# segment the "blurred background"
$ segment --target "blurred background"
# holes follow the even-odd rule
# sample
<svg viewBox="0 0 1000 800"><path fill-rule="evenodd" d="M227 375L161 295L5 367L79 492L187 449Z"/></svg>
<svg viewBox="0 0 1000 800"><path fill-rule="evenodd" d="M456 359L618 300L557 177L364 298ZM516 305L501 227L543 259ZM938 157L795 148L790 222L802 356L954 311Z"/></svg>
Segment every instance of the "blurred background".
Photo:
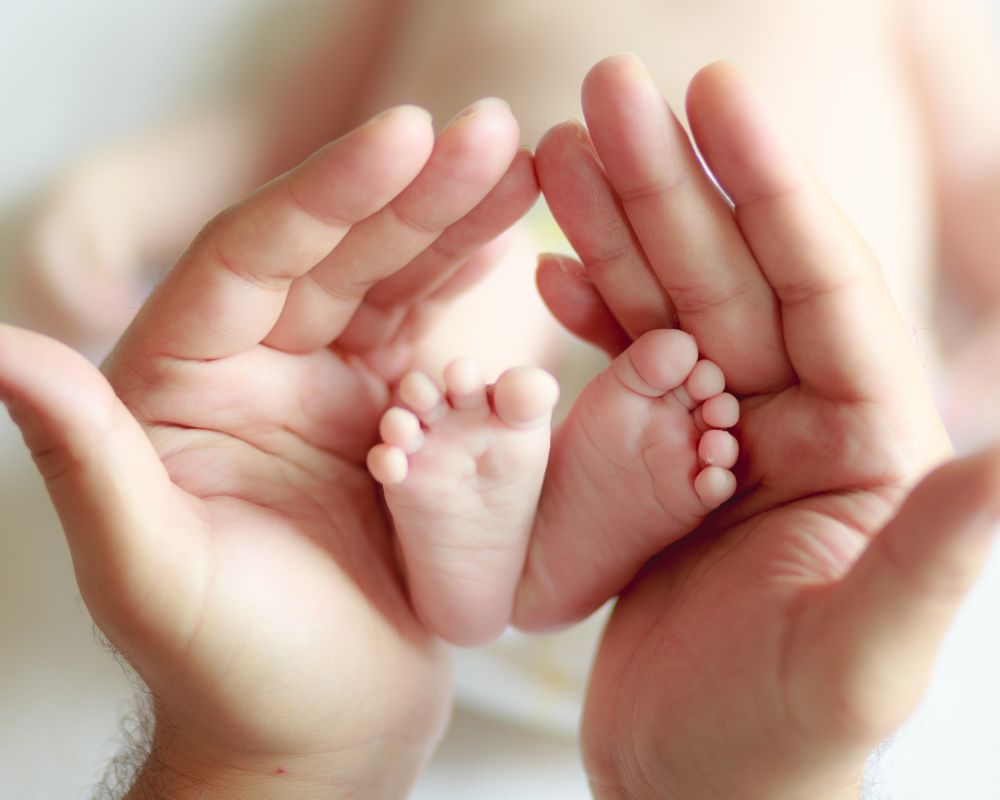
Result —
<svg viewBox="0 0 1000 800"><path fill-rule="evenodd" d="M440 126L478 96L498 95L510 101L531 146L549 125L579 114L579 85L588 67L603 55L628 50L642 56L681 115L684 86L698 67L718 58L732 59L755 79L787 121L816 170L877 253L923 358L959 448L971 450L1000 431L1000 233L1000 162L1000 0L978 3L893 0L549 0L231 0L128 3L123 0L38 0L3 9L0 39L0 319L45 331L99 359L124 327L150 285L209 216L374 112L403 101L427 106ZM14 426L0 418L0 796L24 800L89 797L118 746L120 722L128 713L134 689L99 641L77 592L57 521ZM457 653L459 712L414 798L586 798L574 737L579 700L600 618L566 634L532 641L512 634L488 650ZM922 710L873 759L868 780L871 798L993 800L1000 795L997 732L1000 728L1000 558L995 558L952 632ZM468 304L501 298L495 331L483 322L483 341L504 341L492 358L508 365L539 349L531 337L552 335L545 323L518 325L519 337L508 336L509 321L534 314L531 252L562 246L543 210L526 220L512 262L471 297ZM561 361L572 384L601 363L561 340Z"/></svg>

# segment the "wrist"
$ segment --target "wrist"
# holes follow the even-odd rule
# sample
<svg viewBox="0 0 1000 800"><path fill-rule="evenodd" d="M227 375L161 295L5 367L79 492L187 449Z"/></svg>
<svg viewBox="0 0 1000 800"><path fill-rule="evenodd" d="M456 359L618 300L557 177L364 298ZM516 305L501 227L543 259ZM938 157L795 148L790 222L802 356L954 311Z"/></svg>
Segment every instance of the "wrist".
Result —
<svg viewBox="0 0 1000 800"><path fill-rule="evenodd" d="M390 764L377 764L361 753L267 755L236 753L205 746L172 730L168 732L160 730L155 734L146 759L124 800L296 800L337 800L361 797L389 800L406 796L413 779L413 770L404 770L405 774L397 773Z"/></svg>
<svg viewBox="0 0 1000 800"><path fill-rule="evenodd" d="M769 760L765 752L759 750L751 763L737 764L738 759L727 758L719 752L700 767L688 758L683 769L671 769L661 762L641 764L633 756L624 763L605 762L599 769L594 761L588 765L590 791L595 800L859 800L863 792L864 774L863 765L841 764L839 768L834 768L818 755L814 762L799 762L782 759ZM665 753L659 750L658 757L663 758Z"/></svg>
<svg viewBox="0 0 1000 800"><path fill-rule="evenodd" d="M315 780L315 770L295 759L274 760L270 759L224 758L195 753L175 744L168 747L161 744L154 744L133 785L124 800L244 800L267 800L293 797L299 800L334 800L351 795L348 787L338 790Z"/></svg>

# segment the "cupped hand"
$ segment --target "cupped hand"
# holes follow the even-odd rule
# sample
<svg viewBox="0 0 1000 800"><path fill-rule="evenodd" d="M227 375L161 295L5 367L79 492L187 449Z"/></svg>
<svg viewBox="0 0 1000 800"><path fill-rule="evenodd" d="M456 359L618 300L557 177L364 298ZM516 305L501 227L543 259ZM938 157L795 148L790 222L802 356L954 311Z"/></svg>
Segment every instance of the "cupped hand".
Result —
<svg viewBox="0 0 1000 800"><path fill-rule="evenodd" d="M647 73L633 57L615 57L596 66L583 85L587 132L573 123L557 127L540 144L536 160L543 192L583 263L574 271L543 259L538 281L549 306L568 328L613 354L651 328L678 325L695 336L704 355L719 364L742 407L738 495L691 535L652 561L620 598L600 648L589 689L583 732L588 773L597 797L786 798L857 796L866 754L914 708L945 629L985 557L1000 502L1000 456L993 454L943 467L899 506L915 482L949 454L949 446L929 397L917 356L870 252L813 179L755 93L730 66L710 66L694 79L687 98L694 143L726 195L720 193ZM551 563L557 542L535 541L543 563Z"/></svg>
<svg viewBox="0 0 1000 800"><path fill-rule="evenodd" d="M459 117L436 138L426 113L405 107L388 112L326 148L211 222L154 293L105 365L106 379L78 355L42 336L0 327L0 394L24 434L63 521L82 595L98 624L150 688L156 711L154 754L159 781L244 794L295 785L296 796L396 797L406 792L443 730L449 709L448 667L441 649L412 614L398 572L385 516L364 462L395 378L435 309L486 270L497 257L496 238L529 208L537 193L531 157L518 150L518 127L504 104L485 100Z"/></svg>

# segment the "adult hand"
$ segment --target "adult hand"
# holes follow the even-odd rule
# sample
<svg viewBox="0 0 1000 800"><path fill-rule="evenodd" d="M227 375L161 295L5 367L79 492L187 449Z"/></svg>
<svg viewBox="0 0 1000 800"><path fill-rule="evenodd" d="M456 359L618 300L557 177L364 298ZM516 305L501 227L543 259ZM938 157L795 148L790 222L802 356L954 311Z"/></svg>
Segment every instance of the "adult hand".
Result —
<svg viewBox="0 0 1000 800"><path fill-rule="evenodd" d="M491 242L532 204L537 191L530 155L518 151L518 129L506 105L484 101L460 116L436 140L427 114L413 108L394 109L332 144L211 222L152 296L106 364L107 379L73 351L35 334L0 325L0 396L23 431L63 522L83 598L103 631L149 686L156 711L153 752L130 797L398 797L405 793L445 727L450 697L446 658L410 610L396 565L387 524L364 459L389 398L389 383L434 309L477 277L497 255Z"/></svg>
<svg viewBox="0 0 1000 800"><path fill-rule="evenodd" d="M602 798L788 798L857 797L866 755L915 708L947 625L985 558L1000 511L1000 452L944 466L902 501L917 479L950 453L910 341L869 250L814 181L752 90L732 68L718 64L699 73L688 91L688 116L699 151L733 204L718 192L651 79L634 58L616 57L597 65L585 81L583 99L589 134L571 123L552 130L538 148L539 181L555 214L582 258L581 275L543 260L538 281L553 312L572 330L612 353L651 328L678 325L695 336L704 355L719 364L742 406L738 495L696 531L649 564L620 599L598 652L582 728L585 760L595 795Z"/></svg>

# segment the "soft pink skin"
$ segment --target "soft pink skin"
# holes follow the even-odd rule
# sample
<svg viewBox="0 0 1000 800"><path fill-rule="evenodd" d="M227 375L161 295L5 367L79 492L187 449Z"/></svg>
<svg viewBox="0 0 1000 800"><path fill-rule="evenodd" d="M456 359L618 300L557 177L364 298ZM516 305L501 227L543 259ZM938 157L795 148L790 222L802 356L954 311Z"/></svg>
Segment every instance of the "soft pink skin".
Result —
<svg viewBox="0 0 1000 800"><path fill-rule="evenodd" d="M410 373L400 383L399 396L410 410L394 407L383 416L380 431L383 441L368 453L368 469L384 486L385 497L398 536L413 607L431 630L455 644L466 646L482 644L499 636L510 622L515 588L520 576L548 456L551 412L559 396L555 379L540 369L520 367L503 372L492 389L490 403L478 368L466 358L452 363L445 371L446 395L423 373Z"/></svg>
<svg viewBox="0 0 1000 800"><path fill-rule="evenodd" d="M396 376L372 365L407 365L417 330L407 316L450 296L481 272L492 240L521 215L537 194L529 155L518 152L518 127L503 105L490 104L435 137L428 115L414 108L397 109L339 140L212 221L153 294L109 360L106 379L80 356L44 337L0 325L0 395L23 430L64 524L82 594L97 623L138 672L157 700L156 756L147 770L190 776L191 794L266 797L279 765L299 798L396 797L405 794L444 728L450 703L446 657L408 604L375 488L363 464ZM418 228L445 228L446 251L403 221L379 224L388 254L370 273L351 267L329 309L339 324L305 353L310 333L283 322L280 342L271 340L292 289L366 227L366 220L384 220L398 201ZM392 282L394 304L406 313L388 332L378 320L357 324L350 349L338 342L369 295ZM428 292L405 290L423 283L406 275L430 267L437 277ZM158 778L146 773L139 780L153 786ZM264 343L293 345L295 354Z"/></svg>
<svg viewBox="0 0 1000 800"><path fill-rule="evenodd" d="M650 556L695 527L703 517L734 494L735 479L729 470L739 449L733 436L721 430L701 432L694 411L720 396L725 383L717 366L699 358L693 338L679 331L659 330L642 337L584 390L555 439L555 457L536 520L535 509L548 455L549 420L558 392L547 373L523 367L504 373L492 389L492 414L478 369L467 360L456 361L445 370L446 396L427 375L412 372L400 382L399 398L411 410L389 409L380 422L381 441L368 455L369 470L382 484L399 538L414 607L432 630L457 645L476 645L496 638L511 621L515 590L521 618L540 628L580 619L620 590ZM521 578L530 537L534 562ZM546 558L547 571L539 575L541 558Z"/></svg>
<svg viewBox="0 0 1000 800"><path fill-rule="evenodd" d="M900 504L920 476L950 453L910 341L869 251L818 186L760 100L732 68L717 64L699 73L688 92L688 114L699 150L735 205L731 210L706 178L685 135L636 59L616 56L595 66L584 83L584 111L599 163L576 129L565 125L551 132L537 153L542 190L584 262L576 273L543 262L538 281L551 309L576 333L617 355L625 342L675 319L724 372L730 389L741 402L739 494L689 536L651 562L619 600L601 645L589 688L582 735L586 768L597 798L857 798L868 752L912 710L922 692L942 636L985 559L1000 512L1000 451L953 463L935 473Z"/></svg>
<svg viewBox="0 0 1000 800"><path fill-rule="evenodd" d="M698 348L691 336L678 330L653 330L640 337L584 390L556 435L524 577L518 591L515 624L526 629L546 629L582 619L620 591L650 557L695 528L704 517L732 496L737 484L728 467L710 465L699 454L722 456L739 447L732 435L718 429L711 438L699 427L697 410L725 396L718 368L698 359Z"/></svg>

